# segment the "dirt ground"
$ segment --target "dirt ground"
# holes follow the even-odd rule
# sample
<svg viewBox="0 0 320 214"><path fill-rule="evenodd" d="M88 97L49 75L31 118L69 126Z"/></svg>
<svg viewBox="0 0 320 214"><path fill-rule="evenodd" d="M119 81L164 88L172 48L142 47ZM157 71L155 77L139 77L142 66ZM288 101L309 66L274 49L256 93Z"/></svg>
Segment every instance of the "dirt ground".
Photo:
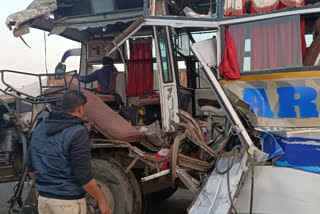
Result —
<svg viewBox="0 0 320 214"><path fill-rule="evenodd" d="M179 189L175 194L168 199L162 202L154 202L150 207L148 214L182 214L186 213L186 210L192 201L194 197L194 194L193 194L187 190ZM13 190L12 188L14 187L15 183L11 183L9 184L0 184L0 214L7 214L8 212L8 206L7 202L9 199L13 194Z"/></svg>
<svg viewBox="0 0 320 214"><path fill-rule="evenodd" d="M14 187L16 183L10 183L8 184L0 184L0 214L7 214L8 212L8 206L7 202L13 194L13 187Z"/></svg>

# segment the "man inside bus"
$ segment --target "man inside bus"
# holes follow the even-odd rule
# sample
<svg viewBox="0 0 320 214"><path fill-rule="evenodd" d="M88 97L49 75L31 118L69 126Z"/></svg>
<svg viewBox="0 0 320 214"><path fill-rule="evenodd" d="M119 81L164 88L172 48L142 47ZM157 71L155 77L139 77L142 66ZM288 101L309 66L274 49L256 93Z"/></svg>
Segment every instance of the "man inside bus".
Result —
<svg viewBox="0 0 320 214"><path fill-rule="evenodd" d="M113 59L109 57L103 57L103 66L101 69L97 70L92 73L88 75L83 76L79 76L79 81L83 83L90 83L94 81L98 81L100 87L98 87L98 91L100 92L104 92L109 91L110 87L110 82L111 74L114 72L118 72L116 68L114 66Z"/></svg>
<svg viewBox="0 0 320 214"><path fill-rule="evenodd" d="M79 76L79 81L83 83L90 83L96 81L98 82L98 86L97 91L102 94L109 95L113 95L115 99L115 103L119 105L122 105L122 99L120 95L114 92L110 92L110 84L111 76L114 72L118 72L114 65L113 59L109 57L103 57L103 66L101 69L97 70L90 74L89 75Z"/></svg>

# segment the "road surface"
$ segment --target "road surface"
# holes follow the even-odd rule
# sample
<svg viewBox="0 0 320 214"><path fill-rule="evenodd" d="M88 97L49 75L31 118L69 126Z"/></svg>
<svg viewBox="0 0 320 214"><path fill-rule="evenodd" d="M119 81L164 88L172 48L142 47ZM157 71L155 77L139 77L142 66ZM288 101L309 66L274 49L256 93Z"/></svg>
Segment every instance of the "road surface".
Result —
<svg viewBox="0 0 320 214"><path fill-rule="evenodd" d="M148 211L148 214L183 214L187 212L185 211L191 202L192 202L194 195L187 190L184 190L180 189L172 196L168 199L164 201L160 202L153 202ZM8 184L0 184L0 214L7 214L8 212L8 206L7 202L9 198L13 195L13 188L15 184L16 183L12 183Z"/></svg>
<svg viewBox="0 0 320 214"><path fill-rule="evenodd" d="M15 183L11 183L7 184L0 184L0 214L6 214L8 213L8 209L9 207L7 202L13 194L13 187L17 184Z"/></svg>
<svg viewBox="0 0 320 214"><path fill-rule="evenodd" d="M179 189L175 194L168 199L164 201L159 203L155 202L152 204L148 214L182 214L186 213L186 210L192 201L195 195L188 190Z"/></svg>

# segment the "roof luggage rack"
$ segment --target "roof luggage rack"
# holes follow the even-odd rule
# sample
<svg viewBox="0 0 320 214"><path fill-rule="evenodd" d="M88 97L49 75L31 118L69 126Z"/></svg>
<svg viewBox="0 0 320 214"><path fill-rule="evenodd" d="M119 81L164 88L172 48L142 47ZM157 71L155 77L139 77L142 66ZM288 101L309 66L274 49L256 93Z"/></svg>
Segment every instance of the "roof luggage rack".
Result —
<svg viewBox="0 0 320 214"><path fill-rule="evenodd" d="M64 93L69 89L71 85L77 84L77 89L80 90L80 84L78 80L77 71L72 71L61 74L59 74L59 78L63 83L60 85L43 85L43 81L46 78L55 78L57 75L53 73L51 74L35 74L17 71L9 70L0 70L1 82L4 86L4 88L0 88L0 92L16 98L17 99L33 104L37 104L48 103L57 101L61 100ZM36 96L31 95L24 92L20 89L16 89L5 81L5 77L10 74L17 74L25 76L34 77L38 78L39 83L40 95ZM76 79L78 81L73 81Z"/></svg>

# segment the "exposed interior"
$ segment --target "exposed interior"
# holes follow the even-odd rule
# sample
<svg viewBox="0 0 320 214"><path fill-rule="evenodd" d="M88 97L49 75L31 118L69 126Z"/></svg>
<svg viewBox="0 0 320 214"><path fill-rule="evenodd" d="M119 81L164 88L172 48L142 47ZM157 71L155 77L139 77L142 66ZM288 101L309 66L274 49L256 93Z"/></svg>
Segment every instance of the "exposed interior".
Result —
<svg viewBox="0 0 320 214"><path fill-rule="evenodd" d="M111 80L111 90L119 94L126 105L136 105L142 107L145 111L147 117L145 123L147 125L161 119L160 109L159 74L156 58L155 43L151 34L142 35L145 29L143 28L127 41L121 48L122 54L125 58L125 65L118 50L112 54L119 72ZM176 29L180 36L173 38L174 48L174 54L177 60L176 65L178 69L177 75L175 75L178 80L179 96L179 108L188 112L196 117L202 114L198 100L202 98L211 99L215 99L210 87L207 78L198 63L190 49L191 42L185 30ZM102 67L101 62L104 52L104 48L107 44L97 42L98 40L93 44L90 40L88 43L88 56L86 73L88 74ZM173 69L169 67L168 56L166 51L165 42L160 47L163 65L164 69L162 75L163 81L168 82L172 81L173 75ZM191 36L197 41L211 38L217 34L215 30L200 31L194 30ZM92 89L98 88L96 82L91 84L86 84L84 87ZM105 102L112 107L113 100ZM140 57L137 62L136 57ZM139 49L140 52L134 51Z"/></svg>

